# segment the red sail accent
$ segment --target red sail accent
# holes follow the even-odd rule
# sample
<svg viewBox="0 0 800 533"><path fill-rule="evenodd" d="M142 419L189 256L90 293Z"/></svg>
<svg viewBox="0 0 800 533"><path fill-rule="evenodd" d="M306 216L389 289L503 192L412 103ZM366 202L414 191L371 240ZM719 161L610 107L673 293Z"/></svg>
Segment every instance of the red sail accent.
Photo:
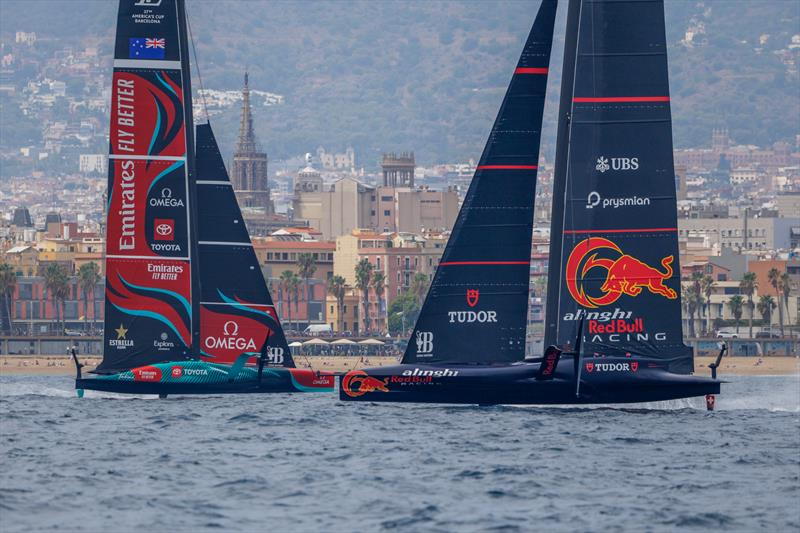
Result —
<svg viewBox="0 0 800 533"><path fill-rule="evenodd" d="M677 228L674 227L670 228L643 228L621 229L602 229L580 230L564 230L563 234L578 234L601 233L630 233L653 232L672 232L677 231Z"/></svg>
<svg viewBox="0 0 800 533"><path fill-rule="evenodd" d="M624 103L647 102L670 102L670 96L623 96L621 97L574 97L572 102L579 103Z"/></svg>
<svg viewBox="0 0 800 533"><path fill-rule="evenodd" d="M548 74L548 68L539 68L523 67L519 67L515 69L515 74L544 74L544 75Z"/></svg>
<svg viewBox="0 0 800 533"><path fill-rule="evenodd" d="M481 165L476 168L476 170L535 170L539 167L535 165Z"/></svg>
<svg viewBox="0 0 800 533"><path fill-rule="evenodd" d="M528 261L456 261L452 262L444 262L439 264L439 266L466 265L528 265L531 263Z"/></svg>

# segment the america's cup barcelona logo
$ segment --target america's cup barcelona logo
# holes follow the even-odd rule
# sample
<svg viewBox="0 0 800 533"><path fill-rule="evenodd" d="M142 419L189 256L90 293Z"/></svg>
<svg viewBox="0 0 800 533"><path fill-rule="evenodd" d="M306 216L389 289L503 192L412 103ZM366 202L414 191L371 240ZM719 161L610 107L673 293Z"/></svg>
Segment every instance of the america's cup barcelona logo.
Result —
<svg viewBox="0 0 800 533"><path fill-rule="evenodd" d="M566 266L566 279L569 293L578 304L588 308L595 308L612 304L618 300L623 294L634 297L640 295L645 288L651 293L670 299L677 299L677 292L665 284L673 275L672 263L675 257L671 255L661 258L661 270L623 252L617 244L608 239L600 237L590 237L578 243L569 256ZM598 276L597 271L604 272L605 278L596 294L587 294L586 283L592 270L592 276Z"/></svg>

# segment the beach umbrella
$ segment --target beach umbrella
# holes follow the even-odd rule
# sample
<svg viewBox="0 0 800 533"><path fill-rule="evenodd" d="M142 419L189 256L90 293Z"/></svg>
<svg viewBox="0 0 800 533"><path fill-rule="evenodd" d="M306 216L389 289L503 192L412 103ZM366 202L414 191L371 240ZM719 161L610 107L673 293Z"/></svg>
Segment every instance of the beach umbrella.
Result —
<svg viewBox="0 0 800 533"><path fill-rule="evenodd" d="M373 345L377 346L380 345L384 345L385 343L379 340L370 338L359 342L359 344L364 345Z"/></svg>
<svg viewBox="0 0 800 533"><path fill-rule="evenodd" d="M322 339L316 338L314 338L309 340L302 343L303 346L310 345L317 345L321 346L330 344L328 342Z"/></svg>
<svg viewBox="0 0 800 533"><path fill-rule="evenodd" d="M287 345L291 348L294 348L301 347L303 343L296 341L295 341Z"/></svg>
<svg viewBox="0 0 800 533"><path fill-rule="evenodd" d="M353 345L357 344L356 342L349 339L344 338L331 342L332 345Z"/></svg>

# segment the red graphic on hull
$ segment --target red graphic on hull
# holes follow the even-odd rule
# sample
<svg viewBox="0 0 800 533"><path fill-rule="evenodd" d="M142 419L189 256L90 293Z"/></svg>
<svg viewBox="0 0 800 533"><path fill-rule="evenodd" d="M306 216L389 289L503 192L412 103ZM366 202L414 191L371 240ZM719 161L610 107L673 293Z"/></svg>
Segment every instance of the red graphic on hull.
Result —
<svg viewBox="0 0 800 533"><path fill-rule="evenodd" d="M643 289L647 289L650 293L663 296L669 299L677 299L677 292L665 284L673 275L672 263L675 257L666 255L661 261L663 272L629 255L623 253L616 243L601 237L592 237L578 243L569 256L566 267L567 286L570 294L577 303L588 308L595 308L612 304L618 300L623 294L634 297L642 293ZM601 295L593 296L586 294L584 283L589 272L597 267L606 270L605 279L600 288ZM601 253L615 257L598 257Z"/></svg>
<svg viewBox="0 0 800 533"><path fill-rule="evenodd" d="M162 373L159 368L152 366L146 366L142 367L131 369L135 381L140 382L159 382L162 377Z"/></svg>
<svg viewBox="0 0 800 533"><path fill-rule="evenodd" d="M382 380L368 375L364 371L356 370L346 374L342 380L342 390L349 396L354 397L358 397L371 392L390 392L387 387L389 380L388 376Z"/></svg>
<svg viewBox="0 0 800 533"><path fill-rule="evenodd" d="M323 374L312 370L302 369L288 369L295 381L303 387L310 388L333 388L335 379L334 374Z"/></svg>

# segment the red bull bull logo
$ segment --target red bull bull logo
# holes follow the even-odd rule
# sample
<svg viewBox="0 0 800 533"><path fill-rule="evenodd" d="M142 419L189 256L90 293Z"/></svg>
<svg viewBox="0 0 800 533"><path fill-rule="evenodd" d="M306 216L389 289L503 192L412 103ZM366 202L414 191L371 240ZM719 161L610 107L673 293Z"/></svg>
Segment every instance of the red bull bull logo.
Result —
<svg viewBox="0 0 800 533"><path fill-rule="evenodd" d="M638 296L645 288L651 293L670 299L677 299L677 292L664 283L673 276L672 264L674 259L672 255L662 258L661 263L663 271L649 265L630 255L624 253L614 242L602 237L590 237L578 243L569 256L566 267L567 286L570 294L577 303L588 308L595 308L612 304L618 300L623 294L634 297ZM597 268L605 270L605 279L599 288L600 294L591 295L586 292L584 285L590 271ZM611 257L597 257L603 255Z"/></svg>
<svg viewBox="0 0 800 533"><path fill-rule="evenodd" d="M358 370L349 372L345 375L342 381L342 390L349 396L354 397L358 397L367 393L379 391L382 392L389 392L387 385L389 381L388 377L382 380L368 375L364 371Z"/></svg>

